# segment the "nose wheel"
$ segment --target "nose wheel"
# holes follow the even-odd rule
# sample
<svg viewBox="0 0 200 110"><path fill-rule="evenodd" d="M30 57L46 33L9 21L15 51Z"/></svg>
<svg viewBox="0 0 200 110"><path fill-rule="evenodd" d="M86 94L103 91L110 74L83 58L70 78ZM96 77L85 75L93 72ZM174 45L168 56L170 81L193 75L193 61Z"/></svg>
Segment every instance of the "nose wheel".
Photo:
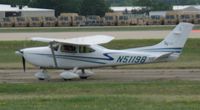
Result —
<svg viewBox="0 0 200 110"><path fill-rule="evenodd" d="M87 79L89 77L86 77L80 76L80 79Z"/></svg>
<svg viewBox="0 0 200 110"><path fill-rule="evenodd" d="M37 79L40 80L49 80L50 78L50 77L47 72L48 71L44 69L40 71L35 74L35 77L39 78Z"/></svg>

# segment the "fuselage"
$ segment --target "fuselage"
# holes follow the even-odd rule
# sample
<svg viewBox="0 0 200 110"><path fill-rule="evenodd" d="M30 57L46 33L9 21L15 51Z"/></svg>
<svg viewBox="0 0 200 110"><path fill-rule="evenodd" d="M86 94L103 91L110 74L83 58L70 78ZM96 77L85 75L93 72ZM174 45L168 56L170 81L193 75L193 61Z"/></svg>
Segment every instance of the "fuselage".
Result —
<svg viewBox="0 0 200 110"><path fill-rule="evenodd" d="M36 66L44 68L51 68L70 69L75 67L82 68L91 68L100 67L115 66L119 65L138 64L143 64L147 63L156 62L157 56L160 56L156 54L158 53L140 51L120 50L115 50L107 49L98 45L93 45L88 48L91 48L95 51L83 53L75 52L71 53L67 52L63 52L62 53L60 45L59 48L55 51L54 51L57 64L57 67L55 67L55 61L54 63L52 52L50 47L49 46L43 47L39 47L22 49L23 53L23 57L30 63Z"/></svg>

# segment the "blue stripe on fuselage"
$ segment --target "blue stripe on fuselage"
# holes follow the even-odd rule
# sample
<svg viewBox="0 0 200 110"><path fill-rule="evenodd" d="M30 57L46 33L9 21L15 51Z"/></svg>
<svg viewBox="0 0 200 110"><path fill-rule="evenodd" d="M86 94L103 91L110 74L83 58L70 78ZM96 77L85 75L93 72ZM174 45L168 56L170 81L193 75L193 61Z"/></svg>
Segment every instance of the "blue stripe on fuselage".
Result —
<svg viewBox="0 0 200 110"><path fill-rule="evenodd" d="M144 51L157 52L172 52L181 53L182 49L183 48L152 48L148 49L143 49Z"/></svg>
<svg viewBox="0 0 200 110"><path fill-rule="evenodd" d="M72 60L81 61L93 63L103 64L107 64L105 62L97 61L95 60L99 60L112 61L115 59L108 54L110 53L106 53L102 54L107 58L90 57L80 56L63 55L56 55L55 54L56 58L68 59ZM40 54L34 53L32 54L41 55L46 55L44 56L52 57L52 54Z"/></svg>

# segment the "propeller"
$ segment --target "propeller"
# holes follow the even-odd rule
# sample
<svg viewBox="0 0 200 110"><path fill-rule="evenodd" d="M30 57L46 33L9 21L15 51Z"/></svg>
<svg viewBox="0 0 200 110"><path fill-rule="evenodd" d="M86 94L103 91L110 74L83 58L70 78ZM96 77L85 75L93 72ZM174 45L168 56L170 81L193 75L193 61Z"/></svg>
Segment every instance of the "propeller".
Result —
<svg viewBox="0 0 200 110"><path fill-rule="evenodd" d="M26 70L26 61L23 55L24 52L22 51L19 52L22 54L22 61L24 73ZM23 47L25 48L26 47L26 43L28 38L27 37L23 38L25 39L23 43Z"/></svg>
<svg viewBox="0 0 200 110"><path fill-rule="evenodd" d="M22 55L22 59L23 67L24 73L26 70L26 62L24 57Z"/></svg>
<svg viewBox="0 0 200 110"><path fill-rule="evenodd" d="M23 55L23 51L20 50L15 52L16 54L21 56L22 57L22 61L24 73L26 70L26 63L25 59Z"/></svg>

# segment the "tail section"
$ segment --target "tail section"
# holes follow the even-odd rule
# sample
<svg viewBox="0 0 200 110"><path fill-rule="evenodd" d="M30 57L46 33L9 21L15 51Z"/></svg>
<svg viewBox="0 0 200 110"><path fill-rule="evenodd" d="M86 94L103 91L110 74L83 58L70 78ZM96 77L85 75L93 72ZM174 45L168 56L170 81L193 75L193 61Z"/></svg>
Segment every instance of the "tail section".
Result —
<svg viewBox="0 0 200 110"><path fill-rule="evenodd" d="M169 33L165 38L163 41L158 44L153 46L153 48L178 48L182 49L184 46L187 40L189 35L192 30L193 26L193 24L187 23L181 23L177 25L174 30Z"/></svg>
<svg viewBox="0 0 200 110"><path fill-rule="evenodd" d="M154 53L154 51L156 55L160 55L159 60L166 61L173 61L177 59L180 55L183 48L193 27L193 24L187 23L181 23L177 25L173 31L172 31L166 36L164 40L157 44L152 46L144 47L140 48L128 49L130 51L138 51L149 52Z"/></svg>

